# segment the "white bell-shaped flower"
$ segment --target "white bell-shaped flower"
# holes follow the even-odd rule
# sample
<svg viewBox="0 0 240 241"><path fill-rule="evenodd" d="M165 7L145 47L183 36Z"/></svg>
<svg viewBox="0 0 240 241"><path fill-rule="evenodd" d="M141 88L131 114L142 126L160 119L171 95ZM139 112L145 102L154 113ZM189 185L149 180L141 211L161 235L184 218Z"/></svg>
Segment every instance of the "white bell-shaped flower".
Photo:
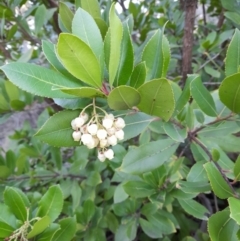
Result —
<svg viewBox="0 0 240 241"><path fill-rule="evenodd" d="M114 135L111 136L107 138L108 145L115 146L117 143L117 137Z"/></svg>
<svg viewBox="0 0 240 241"><path fill-rule="evenodd" d="M107 129L107 132L110 137L111 136L115 134L116 130L117 129L113 127L109 129Z"/></svg>
<svg viewBox="0 0 240 241"><path fill-rule="evenodd" d="M124 131L121 129L115 132L116 139L117 138L119 140L123 140L124 138Z"/></svg>
<svg viewBox="0 0 240 241"><path fill-rule="evenodd" d="M115 120L114 124L115 128L120 129L124 128L125 127L125 123L124 119L123 119L119 117Z"/></svg>
<svg viewBox="0 0 240 241"><path fill-rule="evenodd" d="M96 135L98 130L98 128L97 124L92 124L88 126L87 125L87 130L89 134L94 135Z"/></svg>
<svg viewBox="0 0 240 241"><path fill-rule="evenodd" d="M81 113L80 117L83 118L85 124L89 118L88 114L85 112L83 113Z"/></svg>
<svg viewBox="0 0 240 241"><path fill-rule="evenodd" d="M79 131L74 131L72 134L72 136L75 142L76 141L80 141L81 137L81 132Z"/></svg>
<svg viewBox="0 0 240 241"><path fill-rule="evenodd" d="M93 138L92 139L88 144L85 145L89 148L87 149L92 149L96 147L95 144L95 142Z"/></svg>
<svg viewBox="0 0 240 241"><path fill-rule="evenodd" d="M99 140L102 140L106 138L107 136L107 131L104 129L99 129L97 132L97 138L98 136Z"/></svg>
<svg viewBox="0 0 240 241"><path fill-rule="evenodd" d="M83 118L79 117L78 117L76 118L75 119L75 124L77 128L79 128L83 126L85 122Z"/></svg>
<svg viewBox="0 0 240 241"><path fill-rule="evenodd" d="M104 154L104 152L100 151L98 151L98 159L102 162L103 162L107 159L106 158Z"/></svg>
<svg viewBox="0 0 240 241"><path fill-rule="evenodd" d="M112 160L114 157L114 153L112 149L109 149L105 151L104 154L104 155L107 159Z"/></svg>
<svg viewBox="0 0 240 241"><path fill-rule="evenodd" d="M75 130L77 129L76 122L74 118L71 122L72 129Z"/></svg>
<svg viewBox="0 0 240 241"><path fill-rule="evenodd" d="M81 137L81 141L82 141L84 145L88 145L90 143L94 142L93 139L93 137L89 134L83 134Z"/></svg>
<svg viewBox="0 0 240 241"><path fill-rule="evenodd" d="M103 128L104 126L107 130L110 129L113 125L113 119L107 118L105 117L102 121L102 122Z"/></svg>
<svg viewBox="0 0 240 241"><path fill-rule="evenodd" d="M105 148L108 144L108 143L107 139L103 139L99 141L101 142L99 144L101 148Z"/></svg>

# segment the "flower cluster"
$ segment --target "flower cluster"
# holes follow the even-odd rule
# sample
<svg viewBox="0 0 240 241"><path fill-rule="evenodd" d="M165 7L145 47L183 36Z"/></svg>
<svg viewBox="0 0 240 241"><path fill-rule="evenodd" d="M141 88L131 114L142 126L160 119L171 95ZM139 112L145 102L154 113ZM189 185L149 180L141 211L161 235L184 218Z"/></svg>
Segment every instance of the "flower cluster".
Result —
<svg viewBox="0 0 240 241"><path fill-rule="evenodd" d="M102 162L108 159L110 160L114 158L114 153L112 149L109 149L110 146L116 146L117 142L124 139L124 133L123 128L125 127L125 123L123 119L119 117L115 118L113 114L109 114L105 113L105 117L101 118L96 114L88 121L89 117L84 111L76 118L72 120L71 125L74 131L72 134L74 141L78 141L89 148L89 149L98 148L98 159Z"/></svg>

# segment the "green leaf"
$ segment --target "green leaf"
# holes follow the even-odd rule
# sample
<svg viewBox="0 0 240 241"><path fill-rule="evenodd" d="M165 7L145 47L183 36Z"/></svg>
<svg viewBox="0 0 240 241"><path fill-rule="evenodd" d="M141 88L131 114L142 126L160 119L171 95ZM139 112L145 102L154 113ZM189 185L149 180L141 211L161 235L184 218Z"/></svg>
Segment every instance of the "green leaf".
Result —
<svg viewBox="0 0 240 241"><path fill-rule="evenodd" d="M47 10L44 4L41 4L37 9L35 15L35 34L38 34L43 26L44 25L47 12Z"/></svg>
<svg viewBox="0 0 240 241"><path fill-rule="evenodd" d="M163 128L165 132L169 137L178 142L180 142L184 143L184 142L187 137L187 131L184 127L184 129L181 129L172 123L166 122L165 124L164 122Z"/></svg>
<svg viewBox="0 0 240 241"><path fill-rule="evenodd" d="M200 76L198 76L198 77L191 81L191 92L194 99L202 111L209 116L213 116L213 117L217 116L217 113L215 104L213 99L211 95L202 82Z"/></svg>
<svg viewBox="0 0 240 241"><path fill-rule="evenodd" d="M237 73L240 71L238 71L240 63L240 31L237 29L235 29L235 32L229 45L227 51L225 63L225 72L226 76L229 76Z"/></svg>
<svg viewBox="0 0 240 241"><path fill-rule="evenodd" d="M11 82L20 88L35 95L46 97L55 98L73 98L73 96L62 93L58 88L64 88L79 87L78 83L67 78L63 76L63 75L52 70L46 69L42 67L36 65L25 63L11 63L1 67L0 69L2 69Z"/></svg>
<svg viewBox="0 0 240 241"><path fill-rule="evenodd" d="M155 239L163 237L162 236L162 232L160 228L159 230L159 227L154 223L152 223L144 219L140 218L139 221L141 227L145 234L151 238Z"/></svg>
<svg viewBox="0 0 240 241"><path fill-rule="evenodd" d="M196 218L203 220L208 220L206 214L210 212L204 207L204 206L193 200L185 200L181 199L179 200L178 200L182 208L189 214Z"/></svg>
<svg viewBox="0 0 240 241"><path fill-rule="evenodd" d="M0 177L1 179L5 179L9 177L11 174L11 170L6 166L0 165Z"/></svg>
<svg viewBox="0 0 240 241"><path fill-rule="evenodd" d="M100 66L98 60L90 47L84 42L77 37L73 35L65 33L61 33L57 45L57 51L61 61L65 67L72 75L86 83L95 87L101 88L101 71Z"/></svg>
<svg viewBox="0 0 240 241"><path fill-rule="evenodd" d="M94 18L101 18L101 15L100 8L99 4L97 0L81 0L81 7L86 11Z"/></svg>
<svg viewBox="0 0 240 241"><path fill-rule="evenodd" d="M84 223L87 224L91 221L94 215L95 211L95 206L92 200L88 200L84 202L83 207L83 214L82 212Z"/></svg>
<svg viewBox="0 0 240 241"><path fill-rule="evenodd" d="M172 87L168 80L166 79L160 78L162 79L155 79L148 82L140 86L138 90L141 96L141 101L138 107L140 110L148 114L156 116L161 117L163 120L168 121L172 115L175 107L175 102Z"/></svg>
<svg viewBox="0 0 240 241"><path fill-rule="evenodd" d="M109 14L109 21L110 27L109 25L110 37L110 48L109 65L108 70L109 68L109 80L110 86L112 86L118 71L120 61L121 53L121 43L123 35L123 27L121 22L115 11L115 4L112 4Z"/></svg>
<svg viewBox="0 0 240 241"><path fill-rule="evenodd" d="M18 100L20 97L20 92L18 88L12 83L9 81L5 81L5 83L4 83L6 91L10 101L14 100Z"/></svg>
<svg viewBox="0 0 240 241"><path fill-rule="evenodd" d="M101 71L103 72L104 64L104 53L102 37L99 29L96 23L91 15L83 9L79 8L76 12L73 19L72 26L72 33L78 37L89 46L95 55L101 67Z"/></svg>
<svg viewBox="0 0 240 241"><path fill-rule="evenodd" d="M238 25L240 21L240 17L239 13L230 11L225 11L224 14L225 17L229 19L234 23ZM236 0L232 0L234 1Z"/></svg>
<svg viewBox="0 0 240 241"><path fill-rule="evenodd" d="M133 47L129 30L129 28L126 20L123 24L123 34L121 42L121 48L120 55L119 64L114 83L115 86L124 85L127 83L131 75L133 69L134 59Z"/></svg>
<svg viewBox="0 0 240 241"><path fill-rule="evenodd" d="M153 170L158 167L160 166L170 158L175 151L178 145L176 142L170 139L164 139L162 140L154 141L136 148L134 148L128 151L128 152L124 158L122 164L119 169L123 172L134 174L139 174Z"/></svg>
<svg viewBox="0 0 240 241"><path fill-rule="evenodd" d="M138 112L136 113L130 114L128 115L124 118L126 125L124 129L124 141L132 138L138 135L144 131L147 127L154 119L155 118L144 113Z"/></svg>
<svg viewBox="0 0 240 241"><path fill-rule="evenodd" d="M75 181L71 183L71 189L72 203L72 207L75 212L76 208L80 205L80 202L82 194L82 190L79 185L77 181Z"/></svg>
<svg viewBox="0 0 240 241"><path fill-rule="evenodd" d="M66 99L61 99L55 98L53 99L55 103L56 104L64 108L72 110L81 109L82 109L88 105L89 103L90 105L91 99L86 98L82 98Z"/></svg>
<svg viewBox="0 0 240 241"><path fill-rule="evenodd" d="M6 223L1 221L0 222L0 238L6 238L12 234L14 230L15 229Z"/></svg>
<svg viewBox="0 0 240 241"><path fill-rule="evenodd" d="M130 80L130 86L135 87L133 88L138 88L145 82L146 76L146 66L145 62L142 62L135 66L135 67L132 73Z"/></svg>
<svg viewBox="0 0 240 241"><path fill-rule="evenodd" d="M207 182L208 180L207 174L203 166L206 162L204 161L199 161L193 165L190 170L190 171L187 176L187 181L190 182L205 182L203 181Z"/></svg>
<svg viewBox="0 0 240 241"><path fill-rule="evenodd" d="M195 193L209 192L211 189L209 183L201 181L190 182L184 181L180 181L179 182L178 181L179 187L183 192L188 193L194 194Z"/></svg>
<svg viewBox="0 0 240 241"><path fill-rule="evenodd" d="M239 155L235 163L233 171L234 171L235 180L239 181L240 179L240 155Z"/></svg>
<svg viewBox="0 0 240 241"><path fill-rule="evenodd" d="M228 201L230 210L230 217L236 221L239 226L240 224L240 200L232 197L231 197L227 199L229 200Z"/></svg>
<svg viewBox="0 0 240 241"><path fill-rule="evenodd" d="M126 193L123 187L123 184L119 184L116 188L115 190L113 200L114 198L114 203L120 203L128 198L128 194Z"/></svg>
<svg viewBox="0 0 240 241"><path fill-rule="evenodd" d="M208 177L210 181L211 186L216 196L217 196L222 199L228 198L229 197L234 196L234 194L232 190L222 176L215 166L214 163L210 162L204 165L204 167L207 172Z"/></svg>
<svg viewBox="0 0 240 241"><path fill-rule="evenodd" d="M27 208L29 208L30 204L28 199L24 193L19 189L12 187L6 187L6 188L4 192L4 201L11 211L19 220L23 221L23 222L27 220Z"/></svg>
<svg viewBox="0 0 240 241"><path fill-rule="evenodd" d="M102 39L104 39L108 30L108 27L106 23L103 19L99 18L94 18L94 19L96 23L97 24L102 36Z"/></svg>
<svg viewBox="0 0 240 241"><path fill-rule="evenodd" d="M52 241L52 239L55 234L59 229L60 231L60 225L55 223L51 223L49 227L47 229L46 228L44 232L39 235L38 234L37 241Z"/></svg>
<svg viewBox="0 0 240 241"><path fill-rule="evenodd" d="M52 241L71 241L75 234L77 230L77 226L76 222L74 218L69 217L64 219L63 219L59 221L60 226L60 230L57 231L51 240Z"/></svg>
<svg viewBox="0 0 240 241"><path fill-rule="evenodd" d="M235 241L239 240L237 238L238 225L235 222L235 221L230 218L229 215L230 214L228 209L225 209L225 210L217 212L210 217L208 223L208 229L211 240L212 241L224 241L228 240Z"/></svg>
<svg viewBox="0 0 240 241"><path fill-rule="evenodd" d="M59 13L61 20L62 23L68 32L71 32L72 29L71 26L73 18L73 16L74 16L72 12L66 4L62 2L60 2L59 5Z"/></svg>
<svg viewBox="0 0 240 241"><path fill-rule="evenodd" d="M236 113L239 113L240 111L240 73L238 73L230 76L224 79L220 87L219 88L219 96L221 101L231 110Z"/></svg>
<svg viewBox="0 0 240 241"><path fill-rule="evenodd" d="M142 198L147 197L155 193L156 191L152 186L144 182L140 181L129 181L123 185L123 187L126 193L132 197L137 198Z"/></svg>
<svg viewBox="0 0 240 241"><path fill-rule="evenodd" d="M15 216L14 215L12 211L6 204L0 203L0 221L1 223L5 223L12 227L16 227L16 221L17 221Z"/></svg>
<svg viewBox="0 0 240 241"><path fill-rule="evenodd" d="M89 87L82 87L78 88L71 88L61 89L61 91L70 95L73 95L82 98L90 98L97 97L106 98L106 97L103 92L95 88Z"/></svg>
<svg viewBox="0 0 240 241"><path fill-rule="evenodd" d="M109 229L112 233L116 233L117 229L118 229L119 225L118 219L116 217L113 213L109 211L105 216L106 221Z"/></svg>
<svg viewBox="0 0 240 241"><path fill-rule="evenodd" d="M27 238L30 239L43 232L49 225L51 221L49 217L47 216L44 217L39 220L33 225L32 230L28 233Z"/></svg>
<svg viewBox="0 0 240 241"><path fill-rule="evenodd" d="M55 186L51 186L41 199L39 202L39 208L37 212L37 216L40 217L48 216L52 222L58 217L62 210L63 204L63 195L61 189L58 185L53 185Z"/></svg>
<svg viewBox="0 0 240 241"><path fill-rule="evenodd" d="M170 61L170 49L168 41L164 35L163 34L164 29L163 27L162 31L158 30L156 32L149 41L145 47L142 54L142 61L145 61L147 69L147 80L149 80L157 78L166 77L167 72Z"/></svg>
<svg viewBox="0 0 240 241"><path fill-rule="evenodd" d="M78 110L74 111L66 110L68 111L62 111L55 114L47 120L47 121L35 135L38 139L49 144L50 145L58 147L62 147L78 146L80 142L75 142L72 137L72 133L73 131L71 125L71 121L75 118L79 116L79 112Z"/></svg>
<svg viewBox="0 0 240 241"><path fill-rule="evenodd" d="M133 107L138 105L140 101L140 95L137 90L129 86L120 86L113 89L108 96L108 103L110 108L116 110L123 110L130 109Z"/></svg>
<svg viewBox="0 0 240 241"><path fill-rule="evenodd" d="M25 102L18 100L12 100L10 103L12 109L14 110L18 110L19 111L23 110L26 104Z"/></svg>

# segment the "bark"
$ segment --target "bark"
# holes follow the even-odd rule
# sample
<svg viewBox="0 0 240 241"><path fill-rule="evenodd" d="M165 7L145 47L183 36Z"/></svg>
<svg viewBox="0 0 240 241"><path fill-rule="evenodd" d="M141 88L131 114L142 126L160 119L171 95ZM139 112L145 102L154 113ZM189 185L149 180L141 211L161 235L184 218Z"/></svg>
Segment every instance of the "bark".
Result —
<svg viewBox="0 0 240 241"><path fill-rule="evenodd" d="M184 35L183 39L182 58L182 79L184 85L188 74L192 73L192 54L193 42L194 38L193 37L194 23L197 5L198 0L180 0L180 5L181 9L185 12L185 20Z"/></svg>

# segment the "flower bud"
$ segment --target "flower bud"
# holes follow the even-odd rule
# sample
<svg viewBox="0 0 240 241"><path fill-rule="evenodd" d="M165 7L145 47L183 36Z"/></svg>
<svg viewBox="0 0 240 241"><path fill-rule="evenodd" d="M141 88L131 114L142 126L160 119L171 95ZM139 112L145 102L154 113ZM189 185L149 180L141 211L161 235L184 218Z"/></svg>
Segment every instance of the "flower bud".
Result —
<svg viewBox="0 0 240 241"><path fill-rule="evenodd" d="M87 127L87 131L90 133L88 134L95 135L96 135L98 130L98 128L97 124L92 124L88 126Z"/></svg>
<svg viewBox="0 0 240 241"><path fill-rule="evenodd" d="M75 130L77 129L76 122L74 118L71 122L72 129Z"/></svg>
<svg viewBox="0 0 240 241"><path fill-rule="evenodd" d="M103 129L99 129L97 132L97 138L98 136L99 140L102 140L106 138L107 136L107 131Z"/></svg>
<svg viewBox="0 0 240 241"><path fill-rule="evenodd" d="M108 135L111 136L115 134L116 130L113 126L112 128L108 129L107 130Z"/></svg>
<svg viewBox="0 0 240 241"><path fill-rule="evenodd" d="M81 113L80 117L84 120L84 123L86 123L89 117L87 113L86 112L82 112L84 113Z"/></svg>
<svg viewBox="0 0 240 241"><path fill-rule="evenodd" d="M76 117L78 118L75 118L75 124L77 128L78 128L82 127L84 123L84 119L80 117Z"/></svg>
<svg viewBox="0 0 240 241"><path fill-rule="evenodd" d="M93 141L93 139L91 135L89 134L84 134L81 136L81 140L85 146L86 145L87 145Z"/></svg>
<svg viewBox="0 0 240 241"><path fill-rule="evenodd" d="M113 124L113 120L109 118L106 118L106 117L102 120L102 124L106 129L110 129L111 128Z"/></svg>
<svg viewBox="0 0 240 241"><path fill-rule="evenodd" d="M125 127L125 121L121 118L119 116L119 119L118 117L114 123L114 125L117 129L121 129Z"/></svg>
<svg viewBox="0 0 240 241"><path fill-rule="evenodd" d="M95 142L93 138L92 139L88 144L85 145L89 148L87 149L91 149L95 148Z"/></svg>
<svg viewBox="0 0 240 241"><path fill-rule="evenodd" d="M98 159L102 162L104 162L106 159L105 155L104 154L104 153L99 151L98 154Z"/></svg>
<svg viewBox="0 0 240 241"><path fill-rule="evenodd" d="M100 139L100 146L101 148L105 148L108 144L108 141L106 139L102 139L101 141Z"/></svg>
<svg viewBox="0 0 240 241"><path fill-rule="evenodd" d="M114 153L112 149L109 149L105 151L104 154L104 155L107 159L112 160L114 157Z"/></svg>
<svg viewBox="0 0 240 241"><path fill-rule="evenodd" d="M75 142L76 141L80 141L81 137L81 132L79 131L74 131L72 134L72 136Z"/></svg>
<svg viewBox="0 0 240 241"><path fill-rule="evenodd" d="M109 114L104 117L108 119L114 120L115 118L113 114Z"/></svg>
<svg viewBox="0 0 240 241"><path fill-rule="evenodd" d="M124 138L124 131L121 129L115 132L116 139L117 138L119 140L123 140Z"/></svg>
<svg viewBox="0 0 240 241"><path fill-rule="evenodd" d="M111 136L107 138L108 145L115 146L117 143L117 137L114 135Z"/></svg>

